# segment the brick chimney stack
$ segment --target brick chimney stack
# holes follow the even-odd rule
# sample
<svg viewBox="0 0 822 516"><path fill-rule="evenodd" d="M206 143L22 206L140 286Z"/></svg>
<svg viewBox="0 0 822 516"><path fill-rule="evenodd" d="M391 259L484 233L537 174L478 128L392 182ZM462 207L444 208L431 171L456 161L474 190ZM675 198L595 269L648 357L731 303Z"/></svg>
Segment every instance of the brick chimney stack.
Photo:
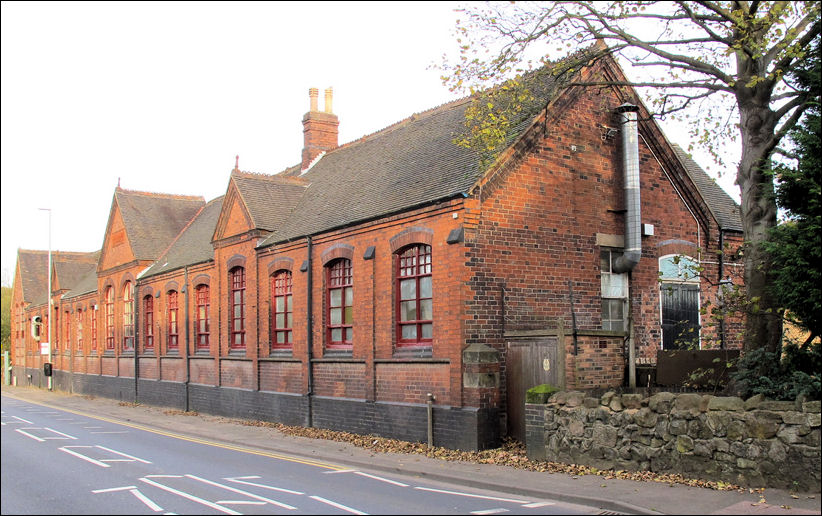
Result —
<svg viewBox="0 0 822 516"><path fill-rule="evenodd" d="M310 110L303 116L304 136L304 147L302 153L302 164L301 168L304 172L317 156L338 146L338 128L339 122L338 117L332 113L332 100L333 90L329 88L325 90L325 108L323 112L319 111L318 104L318 88L309 88Z"/></svg>

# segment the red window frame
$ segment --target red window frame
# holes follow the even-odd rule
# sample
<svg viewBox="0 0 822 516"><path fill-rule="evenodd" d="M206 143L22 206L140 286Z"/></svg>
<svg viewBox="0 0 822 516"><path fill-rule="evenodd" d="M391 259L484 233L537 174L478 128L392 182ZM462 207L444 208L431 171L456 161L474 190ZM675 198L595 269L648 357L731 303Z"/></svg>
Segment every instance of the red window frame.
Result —
<svg viewBox="0 0 822 516"><path fill-rule="evenodd" d="M209 351L209 346L210 324L209 318L210 306L210 290L208 285L203 284L196 287L196 302L197 306L196 319L196 326L195 330L196 334L196 350L200 350Z"/></svg>
<svg viewBox="0 0 822 516"><path fill-rule="evenodd" d="M152 295L148 295L144 297L143 307L144 313L143 312L144 322L144 350L154 350L154 299Z"/></svg>
<svg viewBox="0 0 822 516"><path fill-rule="evenodd" d="M167 352L178 352L179 348L179 333L178 304L178 293L174 290L167 291Z"/></svg>
<svg viewBox="0 0 822 516"><path fill-rule="evenodd" d="M77 351L82 353L83 349L83 320L82 318L84 313L82 308L78 308L76 314L77 312Z"/></svg>
<svg viewBox="0 0 822 516"><path fill-rule="evenodd" d="M399 252L396 261L397 265L395 273L397 347L402 348L430 346L433 340L433 298L431 246L424 244L416 244L404 248Z"/></svg>
<svg viewBox="0 0 822 516"><path fill-rule="evenodd" d="M291 350L293 346L293 300L292 296L293 288L292 273L287 270L280 270L271 276L271 321L270 325L271 329L270 346L273 351Z"/></svg>
<svg viewBox="0 0 822 516"><path fill-rule="evenodd" d="M70 312L67 310L64 315L65 340L66 346L65 352L70 353L72 348L71 347L70 321L71 321Z"/></svg>
<svg viewBox="0 0 822 516"><path fill-rule="evenodd" d="M353 277L351 261L345 258L340 258L330 263L326 268L326 347L330 350L350 350L353 346Z"/></svg>
<svg viewBox="0 0 822 516"><path fill-rule="evenodd" d="M132 282L128 281L124 284L123 299L123 351L134 351L134 325L134 309L133 286Z"/></svg>
<svg viewBox="0 0 822 516"><path fill-rule="evenodd" d="M229 316L230 322L230 334L229 345L230 349L234 350L245 349L245 271L243 267L237 266L231 270L229 276L231 286L230 293L230 312Z"/></svg>
<svg viewBox="0 0 822 516"><path fill-rule="evenodd" d="M115 343L114 326L114 288L110 286L106 289L105 306L106 328L106 351L113 351Z"/></svg>
<svg viewBox="0 0 822 516"><path fill-rule="evenodd" d="M92 350L93 354L98 352L98 346L97 323L97 317L98 311L96 306L92 309L91 320L91 328Z"/></svg>

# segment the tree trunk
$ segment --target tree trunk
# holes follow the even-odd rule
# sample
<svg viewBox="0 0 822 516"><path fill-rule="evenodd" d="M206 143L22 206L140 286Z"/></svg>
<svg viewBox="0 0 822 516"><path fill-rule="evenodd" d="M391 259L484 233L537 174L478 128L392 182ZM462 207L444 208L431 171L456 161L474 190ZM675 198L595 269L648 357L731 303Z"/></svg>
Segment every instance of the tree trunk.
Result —
<svg viewBox="0 0 822 516"><path fill-rule="evenodd" d="M742 219L745 242L744 255L744 275L748 306L746 312L744 350L750 350L763 347L770 351L780 350L782 335L782 321L781 312L769 288L770 259L762 245L769 237L769 232L777 223L777 209L775 200L773 179L770 175L763 172L774 146L773 137L775 125L774 114L765 104L751 102L740 106L740 117L743 148L737 175L737 183L742 191Z"/></svg>

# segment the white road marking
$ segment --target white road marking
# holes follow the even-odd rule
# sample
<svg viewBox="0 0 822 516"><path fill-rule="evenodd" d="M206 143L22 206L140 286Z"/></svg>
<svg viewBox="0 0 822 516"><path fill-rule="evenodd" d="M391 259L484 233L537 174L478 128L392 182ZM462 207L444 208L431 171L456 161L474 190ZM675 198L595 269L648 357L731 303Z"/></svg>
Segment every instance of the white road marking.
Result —
<svg viewBox="0 0 822 516"><path fill-rule="evenodd" d="M520 504L525 504L530 502L524 500L510 499L495 497L474 494L452 491L442 490L430 488L420 487L414 487L414 489L422 490L426 491L442 493L475 498L485 499L499 501L508 502Z"/></svg>
<svg viewBox="0 0 822 516"><path fill-rule="evenodd" d="M218 487L240 494L247 496L251 498L275 505L290 510L296 510L296 507L264 497L239 489L202 478L191 474L187 474L186 477L217 487Z"/></svg>
<svg viewBox="0 0 822 516"><path fill-rule="evenodd" d="M531 503L523 505L522 506L522 507L529 508L538 508L542 507L555 505L555 503L551 502L533 502L535 503Z"/></svg>
<svg viewBox="0 0 822 516"><path fill-rule="evenodd" d="M70 454L87 461L98 466L106 468L110 467L109 465L91 458L79 453L72 450L68 449L70 447L62 447L58 449ZM82 448L90 448L90 446L82 446Z"/></svg>
<svg viewBox="0 0 822 516"><path fill-rule="evenodd" d="M262 488L297 495L304 495L305 493L297 491L281 488L276 487L258 483L248 482L241 479L256 479L262 477L256 476L247 476L243 477L225 478L223 479L228 481Z"/></svg>
<svg viewBox="0 0 822 516"><path fill-rule="evenodd" d="M15 429L15 431L27 436L40 442L44 442L46 440L61 440L68 439L75 440L78 438L57 431L46 427L29 427L31 428L19 429ZM25 431L26 430L47 430L56 434L60 435L62 437L39 437Z"/></svg>
<svg viewBox="0 0 822 516"><path fill-rule="evenodd" d="M69 439L76 440L77 438L61 432L52 429L47 427L44 427L45 430L48 430L64 437L65 438ZM44 439L60 439L58 438L51 438L47 437Z"/></svg>
<svg viewBox="0 0 822 516"><path fill-rule="evenodd" d="M184 492L159 483L144 477L139 479L141 481L182 497L228 514L240 516L242 514L231 509L189 494Z"/></svg>
<svg viewBox="0 0 822 516"><path fill-rule="evenodd" d="M122 486L124 487L109 488L105 489L93 490L92 493L95 494L113 492L136 489L136 486Z"/></svg>
<svg viewBox="0 0 822 516"><path fill-rule="evenodd" d="M96 446L81 446L61 447L60 450L88 461L102 467L111 467L105 462L141 462L149 465L152 462L142 459L98 445ZM119 455L127 458L123 459L95 459L74 451L69 448L98 448L113 454Z"/></svg>
<svg viewBox="0 0 822 516"><path fill-rule="evenodd" d="M17 416L11 416L14 418L29 424L33 424L33 423L29 421L24 419Z"/></svg>
<svg viewBox="0 0 822 516"><path fill-rule="evenodd" d="M352 508L346 506L318 496L309 496L313 499L351 513L359 515L366 515L369 513L362 512Z"/></svg>
<svg viewBox="0 0 822 516"><path fill-rule="evenodd" d="M322 473L324 474L329 474L348 473L354 472L357 470L349 469L345 469L343 470L326 471Z"/></svg>
<svg viewBox="0 0 822 516"><path fill-rule="evenodd" d="M409 487L409 485L407 484L388 479L380 477L359 471L356 471L353 473L363 476L380 481L399 486L404 487Z"/></svg>
<svg viewBox="0 0 822 516"><path fill-rule="evenodd" d="M107 451L111 453L117 454L128 458L134 461L138 461L147 464L151 464L151 462L147 460L142 459L114 450L108 448L103 446L97 445L96 447ZM111 459L111 461L115 461L115 459Z"/></svg>
<svg viewBox="0 0 822 516"><path fill-rule="evenodd" d="M480 515L485 515L496 514L505 512L509 512L508 509L500 508L496 508L498 509L479 510L477 511L473 511L469 514Z"/></svg>
<svg viewBox="0 0 822 516"><path fill-rule="evenodd" d="M102 426L84 426L83 429L98 429L103 428Z"/></svg>
<svg viewBox="0 0 822 516"><path fill-rule="evenodd" d="M136 488L129 491L132 494L151 509L156 512L159 512L163 510L162 508L143 494Z"/></svg>

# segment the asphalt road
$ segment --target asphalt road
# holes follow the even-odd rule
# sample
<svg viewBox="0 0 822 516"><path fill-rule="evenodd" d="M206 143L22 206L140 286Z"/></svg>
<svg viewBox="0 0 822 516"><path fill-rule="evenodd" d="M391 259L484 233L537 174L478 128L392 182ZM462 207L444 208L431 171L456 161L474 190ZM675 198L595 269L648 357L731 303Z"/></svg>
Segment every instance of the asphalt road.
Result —
<svg viewBox="0 0 822 516"><path fill-rule="evenodd" d="M187 437L129 423L57 409L2 396L2 444L0 513L7 514L470 514L598 514L600 509L545 499L534 499L502 492L483 490L410 476L357 469L306 458L239 447L230 443L230 436L223 442Z"/></svg>

